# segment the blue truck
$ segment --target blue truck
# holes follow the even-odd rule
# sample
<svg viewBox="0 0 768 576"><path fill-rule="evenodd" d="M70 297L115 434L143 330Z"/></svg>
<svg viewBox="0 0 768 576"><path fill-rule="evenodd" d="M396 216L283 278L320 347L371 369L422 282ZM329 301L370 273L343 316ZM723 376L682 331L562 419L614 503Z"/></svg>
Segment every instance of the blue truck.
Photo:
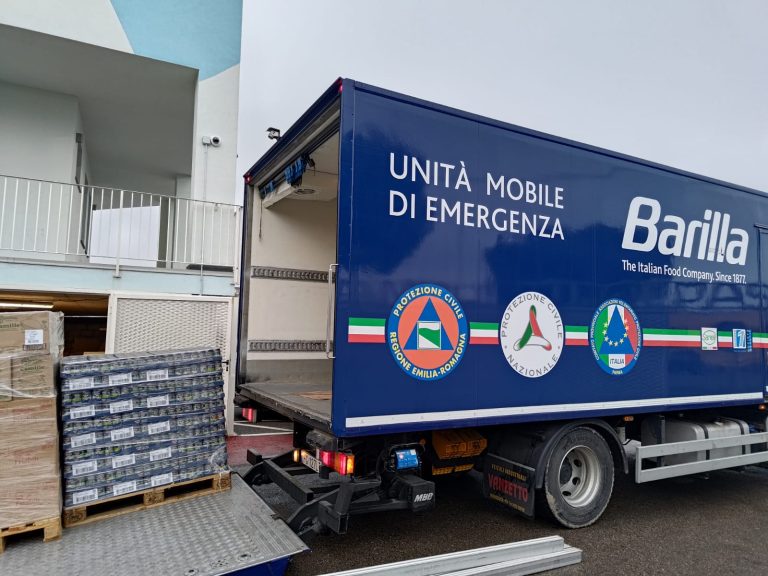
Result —
<svg viewBox="0 0 768 576"><path fill-rule="evenodd" d="M768 200L759 192L384 90L348 79L339 79L288 129L245 175L247 207L242 283L240 395L258 409L277 412L293 421L294 450L273 459L249 453L248 483L276 482L300 504L288 523L299 534L327 528L343 534L351 515L394 509L425 511L434 507L439 476L480 470L486 496L526 516L543 515L573 529L593 524L608 506L616 473L631 473L638 483L768 461L766 422L768 325ZM297 476L316 473L328 481L314 488Z"/></svg>

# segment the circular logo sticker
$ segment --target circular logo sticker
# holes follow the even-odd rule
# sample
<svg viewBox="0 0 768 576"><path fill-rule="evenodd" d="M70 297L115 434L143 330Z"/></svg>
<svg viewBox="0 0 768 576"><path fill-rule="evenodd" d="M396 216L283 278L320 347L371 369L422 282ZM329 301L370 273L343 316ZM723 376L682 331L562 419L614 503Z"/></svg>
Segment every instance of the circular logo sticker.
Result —
<svg viewBox="0 0 768 576"><path fill-rule="evenodd" d="M444 287L432 284L419 284L405 291L398 299L392 309L387 324L387 343L393 357L402 370L414 378L429 381L441 379L451 373L461 361L468 343L468 324L463 308L455 297Z"/></svg>
<svg viewBox="0 0 768 576"><path fill-rule="evenodd" d="M500 324L500 341L506 360L514 370L525 377L534 378L540 377L551 371L559 360L564 345L564 328L560 313L554 303L540 292L524 292L515 297L506 308Z"/></svg>
<svg viewBox="0 0 768 576"><path fill-rule="evenodd" d="M642 333L638 319L632 308L625 301L618 299L609 299L601 304L596 311L591 322L589 333L590 345L594 356L599 366L609 374L618 376L628 373L635 365L642 347Z"/></svg>

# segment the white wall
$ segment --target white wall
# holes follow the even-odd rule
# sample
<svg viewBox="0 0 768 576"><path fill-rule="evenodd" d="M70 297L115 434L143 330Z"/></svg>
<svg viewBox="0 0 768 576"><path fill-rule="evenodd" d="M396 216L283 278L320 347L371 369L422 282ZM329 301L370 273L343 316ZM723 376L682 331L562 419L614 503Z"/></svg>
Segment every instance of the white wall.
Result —
<svg viewBox="0 0 768 576"><path fill-rule="evenodd" d="M242 205L242 179L236 175L238 114L239 66L234 66L217 75L199 82L197 93L197 105L194 142L193 199ZM219 136L221 140L220 147L204 146L202 142L203 136ZM206 147L207 149L207 174L206 171Z"/></svg>
<svg viewBox="0 0 768 576"><path fill-rule="evenodd" d="M285 199L269 208L260 209L260 204L254 206L251 259L251 266L270 266L311 270L326 271L331 263L335 262L336 252L337 201L320 201Z"/></svg>
<svg viewBox="0 0 768 576"><path fill-rule="evenodd" d="M86 41L91 44L132 53L133 51L112 5L110 0L77 0L65 2L41 2L37 0L2 0L2 10L0 14L0 23L80 41Z"/></svg>
<svg viewBox="0 0 768 576"><path fill-rule="evenodd" d="M259 204L254 208L251 266L270 266L321 271L327 271L331 263L336 261L337 202L285 199L261 212ZM328 286L324 283L252 278L250 284L248 326L248 339L253 340L325 340L326 334ZM276 357L290 359L318 357L318 354L280 353ZM252 358L267 358L264 353L254 354Z"/></svg>
<svg viewBox="0 0 768 576"><path fill-rule="evenodd" d="M75 134L78 130L79 118L78 102L75 97L7 83L0 81L0 132L3 136L0 140L0 174L63 182L72 182L76 148Z"/></svg>
<svg viewBox="0 0 768 576"><path fill-rule="evenodd" d="M0 82L0 160L0 175L11 177L0 179L0 249L5 256L36 258L39 252L76 252L78 235L77 223L80 212L80 192L70 186L32 181L25 178L69 184L74 182L77 144L75 138L76 133L82 130L78 102L73 96ZM87 166L87 155L83 159Z"/></svg>

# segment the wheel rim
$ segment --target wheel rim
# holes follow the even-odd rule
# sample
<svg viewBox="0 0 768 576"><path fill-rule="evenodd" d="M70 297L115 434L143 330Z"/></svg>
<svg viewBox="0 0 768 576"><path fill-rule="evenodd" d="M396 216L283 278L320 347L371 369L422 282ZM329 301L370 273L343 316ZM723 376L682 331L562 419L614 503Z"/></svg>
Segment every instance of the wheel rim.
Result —
<svg viewBox="0 0 768 576"><path fill-rule="evenodd" d="M567 452L560 463L559 476L559 485L561 494L566 503L573 507L582 507L590 504L598 493L602 482L602 475L597 454L589 447L581 445L572 448Z"/></svg>

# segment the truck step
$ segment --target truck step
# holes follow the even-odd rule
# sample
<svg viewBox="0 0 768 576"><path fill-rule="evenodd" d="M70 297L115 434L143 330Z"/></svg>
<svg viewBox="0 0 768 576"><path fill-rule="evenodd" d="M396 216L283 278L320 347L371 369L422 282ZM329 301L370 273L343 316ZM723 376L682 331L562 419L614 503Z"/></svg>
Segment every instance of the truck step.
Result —
<svg viewBox="0 0 768 576"><path fill-rule="evenodd" d="M50 518L31 522L17 524L4 528L0 528L0 555L4 552L6 545L6 539L15 536L35 531L43 531L43 541L46 542L61 538L62 525L60 516Z"/></svg>
<svg viewBox="0 0 768 576"><path fill-rule="evenodd" d="M64 527L68 527L85 524L131 512L161 506L168 503L229 490L231 486L230 472L224 472L188 481L176 483L123 495L75 507L65 508L63 516Z"/></svg>

